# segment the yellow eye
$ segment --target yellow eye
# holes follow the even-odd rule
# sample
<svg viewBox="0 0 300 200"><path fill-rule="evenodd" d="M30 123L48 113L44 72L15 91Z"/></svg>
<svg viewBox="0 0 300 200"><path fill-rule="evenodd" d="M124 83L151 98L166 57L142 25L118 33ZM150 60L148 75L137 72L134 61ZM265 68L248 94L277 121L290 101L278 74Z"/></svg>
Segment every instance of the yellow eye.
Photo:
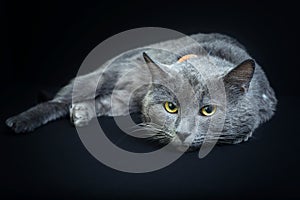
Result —
<svg viewBox="0 0 300 200"><path fill-rule="evenodd" d="M178 108L174 103L170 102L165 102L164 105L165 110L170 113L177 113L178 112Z"/></svg>
<svg viewBox="0 0 300 200"><path fill-rule="evenodd" d="M205 106L200 109L200 113L204 116L209 116L213 115L216 111L216 106L214 105L207 105Z"/></svg>

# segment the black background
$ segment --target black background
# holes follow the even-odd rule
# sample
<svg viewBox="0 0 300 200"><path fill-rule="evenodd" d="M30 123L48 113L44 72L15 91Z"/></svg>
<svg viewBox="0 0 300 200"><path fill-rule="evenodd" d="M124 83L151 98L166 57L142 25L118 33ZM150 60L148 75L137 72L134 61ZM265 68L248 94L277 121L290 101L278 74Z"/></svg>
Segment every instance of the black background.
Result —
<svg viewBox="0 0 300 200"><path fill-rule="evenodd" d="M274 2L247 1L240 3L196 1L173 1L167 2L141 1L131 2L100 1L40 2L16 2L0 1L1 27L1 80L0 85L1 93L0 176L0 196L14 197L99 198L121 198L134 197L171 199L182 198L261 198L270 197L275 198L300 197L299 146L300 133L297 127L299 123L298 66L298 35L299 19L297 5L286 1L278 3ZM70 126L67 118L49 124L28 135L15 135L3 124L6 118L28 108L36 103L39 91L44 90L52 93L65 84L75 75L82 61L93 48L110 36L129 29L148 26L170 28L186 34L217 32L224 33L236 38L247 47L249 52L264 69L279 100L278 111L273 119L259 128L255 133L255 137L248 142L236 145L218 146L204 159L197 159L197 152L186 154L173 164L159 171L143 174L129 174L110 169L93 158L83 146L74 128ZM99 119L117 138L119 131L109 117ZM121 142L130 145L143 145L124 137Z"/></svg>

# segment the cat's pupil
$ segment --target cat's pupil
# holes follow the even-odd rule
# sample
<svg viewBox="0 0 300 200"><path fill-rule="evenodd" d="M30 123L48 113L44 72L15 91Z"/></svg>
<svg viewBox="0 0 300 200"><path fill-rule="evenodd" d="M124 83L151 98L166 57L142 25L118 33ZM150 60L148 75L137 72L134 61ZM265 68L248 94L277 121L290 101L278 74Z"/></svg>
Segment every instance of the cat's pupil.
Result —
<svg viewBox="0 0 300 200"><path fill-rule="evenodd" d="M207 106L203 109L205 109L206 113L212 113L213 111L213 106L209 105L210 106Z"/></svg>
<svg viewBox="0 0 300 200"><path fill-rule="evenodd" d="M176 108L176 107L173 103L169 103L168 105L171 110L177 109Z"/></svg>

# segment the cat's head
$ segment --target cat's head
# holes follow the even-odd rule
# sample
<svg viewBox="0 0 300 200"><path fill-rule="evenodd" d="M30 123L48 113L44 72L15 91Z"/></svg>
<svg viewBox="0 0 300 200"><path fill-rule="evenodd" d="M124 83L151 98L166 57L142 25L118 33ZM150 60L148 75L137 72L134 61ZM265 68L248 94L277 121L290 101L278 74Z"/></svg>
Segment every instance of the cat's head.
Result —
<svg viewBox="0 0 300 200"><path fill-rule="evenodd" d="M180 61L170 65L165 65L153 60L145 53L143 55L152 76L152 82L142 104L142 111L145 123L144 125L153 132L153 138L162 143L167 143L171 142L177 146L187 145L192 148L197 148L203 143L204 139L213 141L217 139L222 138L228 141L236 139L240 135L235 135L232 130L240 127L232 127L239 123L231 120L239 118L240 112L237 108L237 104L243 101L244 97L248 90L254 71L254 60L247 60L236 66L222 59L206 56L193 57L187 61ZM207 135L209 129L211 132Z"/></svg>

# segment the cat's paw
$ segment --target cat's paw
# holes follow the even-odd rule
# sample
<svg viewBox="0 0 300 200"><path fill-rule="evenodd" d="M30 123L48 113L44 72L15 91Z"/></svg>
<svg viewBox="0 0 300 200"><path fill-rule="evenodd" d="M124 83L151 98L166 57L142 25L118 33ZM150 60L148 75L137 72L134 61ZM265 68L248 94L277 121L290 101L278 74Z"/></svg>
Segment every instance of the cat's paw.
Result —
<svg viewBox="0 0 300 200"><path fill-rule="evenodd" d="M233 140L232 144L239 144L239 143L248 141L250 137L251 139L252 135L252 132L251 132L244 137Z"/></svg>
<svg viewBox="0 0 300 200"><path fill-rule="evenodd" d="M245 142L249 140L249 138L253 137L252 136L252 132L251 132L242 140Z"/></svg>
<svg viewBox="0 0 300 200"><path fill-rule="evenodd" d="M73 104L70 110L70 118L72 123L77 127L82 127L88 125L89 121L93 118L92 117L91 113L88 107L83 103Z"/></svg>
<svg viewBox="0 0 300 200"><path fill-rule="evenodd" d="M33 131L35 127L30 120L19 115L8 118L5 122L6 124L6 125L12 129L15 133L21 133Z"/></svg>

